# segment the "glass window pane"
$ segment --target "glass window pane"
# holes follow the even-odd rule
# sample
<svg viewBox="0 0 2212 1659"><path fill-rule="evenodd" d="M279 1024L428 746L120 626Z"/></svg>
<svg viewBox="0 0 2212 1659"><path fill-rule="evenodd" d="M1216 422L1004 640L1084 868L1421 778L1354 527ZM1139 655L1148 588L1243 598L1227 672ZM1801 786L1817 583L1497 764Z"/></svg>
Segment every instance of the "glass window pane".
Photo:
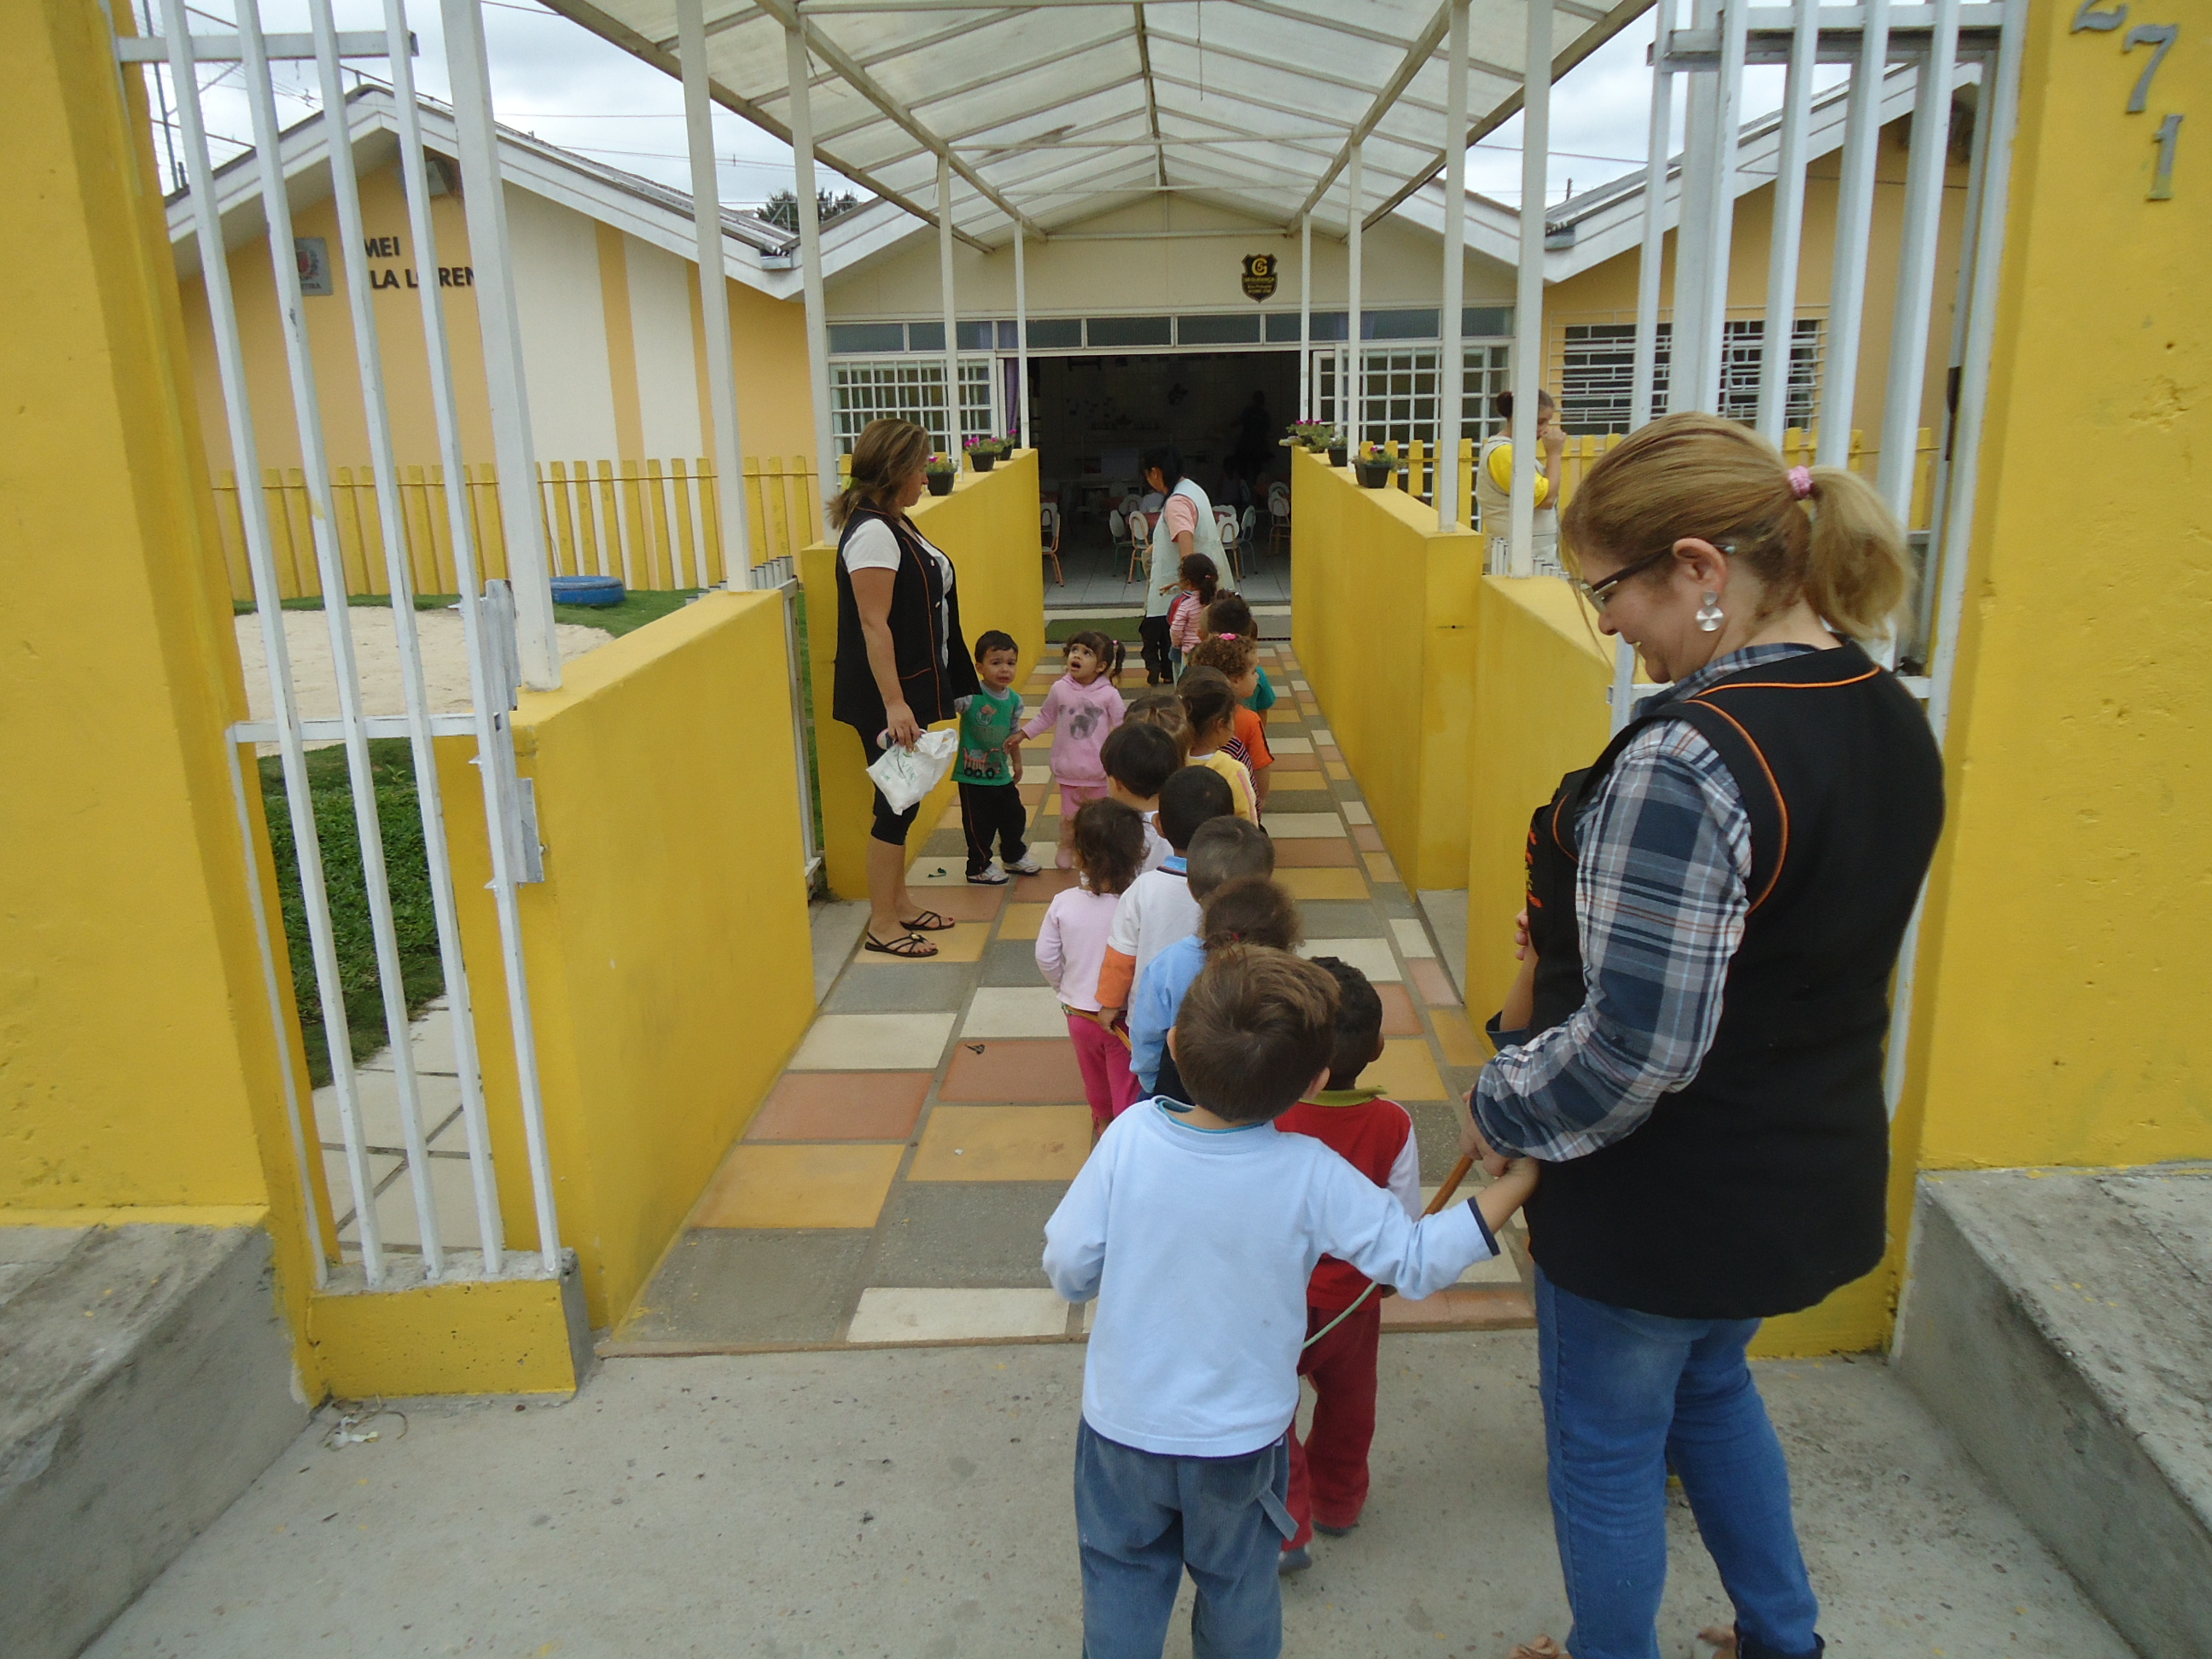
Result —
<svg viewBox="0 0 2212 1659"><path fill-rule="evenodd" d="M876 354L902 351L905 348L904 325L897 323L878 323L871 324L831 324L828 330L829 349L832 354Z"/></svg>
<svg viewBox="0 0 2212 1659"><path fill-rule="evenodd" d="M1437 309L1418 310L1363 311L1363 338L1375 340L1420 339L1434 340L1441 337L1440 313Z"/></svg>
<svg viewBox="0 0 2212 1659"><path fill-rule="evenodd" d="M1476 338L1501 337L1510 339L1513 332L1513 307L1468 307L1463 311L1462 337Z"/></svg>
<svg viewBox="0 0 2212 1659"><path fill-rule="evenodd" d="M1079 349L1083 346L1083 325L1080 318L1031 318L1027 324L1030 351Z"/></svg>
<svg viewBox="0 0 2212 1659"><path fill-rule="evenodd" d="M957 324L958 346L961 350L988 351L994 349L995 325L988 320L963 320Z"/></svg>
<svg viewBox="0 0 2212 1659"><path fill-rule="evenodd" d="M945 349L945 334L941 321L916 322L908 324L908 349L916 352L933 352L942 353Z"/></svg>
<svg viewBox="0 0 2212 1659"><path fill-rule="evenodd" d="M1180 316L1176 320L1177 342L1182 345L1260 343L1261 333L1261 316L1258 313ZM1296 319L1292 318L1294 340Z"/></svg>
<svg viewBox="0 0 2212 1659"><path fill-rule="evenodd" d="M1171 343L1170 318L1160 316L1091 318L1087 320L1088 343L1092 347L1164 346Z"/></svg>

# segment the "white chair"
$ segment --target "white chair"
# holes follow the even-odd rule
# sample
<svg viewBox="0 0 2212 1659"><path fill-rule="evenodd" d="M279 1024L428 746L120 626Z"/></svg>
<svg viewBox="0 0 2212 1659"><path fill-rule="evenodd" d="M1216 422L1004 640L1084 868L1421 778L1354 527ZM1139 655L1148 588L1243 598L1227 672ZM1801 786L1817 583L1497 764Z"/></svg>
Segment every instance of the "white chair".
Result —
<svg viewBox="0 0 2212 1659"><path fill-rule="evenodd" d="M1215 514L1224 556L1230 562L1231 573L1237 581L1242 582L1243 574L1239 556L1240 530L1238 517L1232 509L1218 508Z"/></svg>
<svg viewBox="0 0 2212 1659"><path fill-rule="evenodd" d="M1150 527L1143 513L1133 508L1127 514L1127 522L1128 526L1130 560L1124 585L1137 579L1140 569L1146 565L1150 545Z"/></svg>
<svg viewBox="0 0 2212 1659"><path fill-rule="evenodd" d="M1060 562L1061 525L1060 509L1055 502L1048 501L1041 504L1041 537L1042 556L1054 566L1056 585L1065 586L1064 572Z"/></svg>
<svg viewBox="0 0 2212 1659"><path fill-rule="evenodd" d="M1268 542L1270 546L1280 545L1287 551L1290 541L1291 491L1287 484L1278 480L1270 486L1267 495L1267 506L1270 521Z"/></svg>

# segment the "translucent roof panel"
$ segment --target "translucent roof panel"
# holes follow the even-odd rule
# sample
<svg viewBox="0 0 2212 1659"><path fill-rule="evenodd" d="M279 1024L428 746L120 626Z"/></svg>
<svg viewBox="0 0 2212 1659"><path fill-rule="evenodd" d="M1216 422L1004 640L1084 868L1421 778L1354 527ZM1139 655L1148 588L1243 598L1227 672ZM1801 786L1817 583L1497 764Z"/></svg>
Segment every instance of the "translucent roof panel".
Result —
<svg viewBox="0 0 2212 1659"><path fill-rule="evenodd" d="M1013 217L1044 233L1133 196L1171 190L1290 226L1307 210L1325 231L1342 234L1351 215L1345 164L1352 135L1364 134L1359 214L1370 219L1435 174L1446 152L1448 6L1431 0L1053 0L988 8L939 0L705 0L708 69L717 100L780 137L788 137L787 29L803 27L812 68L810 100L817 155L827 166L925 217L935 217L939 155L949 152L957 174L950 209L957 231L994 246L1010 238ZM1527 20L1525 0L1470 0L1469 135L1478 137L1518 110ZM666 70L677 67L674 0L547 0L580 23ZM1553 0L1554 79L1646 8L1650 0L1627 0L1608 10L1578 0Z"/></svg>

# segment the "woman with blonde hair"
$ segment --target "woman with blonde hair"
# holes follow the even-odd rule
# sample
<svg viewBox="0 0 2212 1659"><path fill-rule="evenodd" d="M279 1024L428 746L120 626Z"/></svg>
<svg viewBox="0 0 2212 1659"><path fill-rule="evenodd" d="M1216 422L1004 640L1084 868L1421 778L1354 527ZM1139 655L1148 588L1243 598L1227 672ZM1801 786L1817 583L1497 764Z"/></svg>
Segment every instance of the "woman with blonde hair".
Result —
<svg viewBox="0 0 2212 1659"><path fill-rule="evenodd" d="M1587 769L1569 775L1532 823L1523 968L1492 1030L1498 1049L1473 1091L1464 1149L1491 1162L1527 1154L1545 1165L1528 1211L1553 1519L1573 1622L1565 1649L1576 1659L1655 1659L1666 1559L1666 1471L1679 1474L1736 1616L1707 1638L1742 1659L1808 1659L1821 1651L1814 1598L1794 1532L1786 1464L1744 1358L1763 1317L1807 1308L1877 1267L1885 1254L1888 1146L1882 1062L1890 975L1942 823L1941 763L1924 717L1905 689L1859 646L1886 633L1908 586L1902 531L1869 483L1848 471L1794 468L1744 426L1684 413L1644 426L1595 465L1563 515L1566 550L1601 630L1635 645L1653 678L1668 682ZM1547 1636L1516 1650L1528 1659L1563 1651Z"/></svg>
<svg viewBox="0 0 2212 1659"><path fill-rule="evenodd" d="M829 504L830 523L841 532L837 565L837 640L832 708L834 718L855 728L866 764L872 765L890 745L911 746L932 723L954 717L956 699L977 694L981 687L961 628L953 564L926 539L906 514L924 492L924 465L932 453L927 433L912 422L881 418L869 423L854 444L849 485ZM938 955L923 934L951 928L955 923L934 910L917 910L906 886L906 842L919 805L896 813L877 789L868 858L869 915L865 949L908 959Z"/></svg>

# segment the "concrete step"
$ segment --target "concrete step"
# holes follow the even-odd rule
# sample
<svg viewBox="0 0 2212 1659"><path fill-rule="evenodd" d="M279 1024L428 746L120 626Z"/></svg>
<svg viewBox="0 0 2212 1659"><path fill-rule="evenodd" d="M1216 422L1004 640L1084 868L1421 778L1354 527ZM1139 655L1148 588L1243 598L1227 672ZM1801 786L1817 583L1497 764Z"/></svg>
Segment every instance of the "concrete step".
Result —
<svg viewBox="0 0 2212 1659"><path fill-rule="evenodd" d="M2121 1172L2000 1171L1924 1177L1918 1197L1913 1258L1899 1319L1896 1366L2120 1631L2144 1655L2212 1654L2212 1170L2194 1167Z"/></svg>
<svg viewBox="0 0 2212 1659"><path fill-rule="evenodd" d="M74 1229L0 1224L0 1651L15 1659L70 1659L92 1640L207 1525L216 1518L302 1429L309 1413L296 1395L290 1340L278 1313L268 1235L260 1229L155 1225Z"/></svg>

